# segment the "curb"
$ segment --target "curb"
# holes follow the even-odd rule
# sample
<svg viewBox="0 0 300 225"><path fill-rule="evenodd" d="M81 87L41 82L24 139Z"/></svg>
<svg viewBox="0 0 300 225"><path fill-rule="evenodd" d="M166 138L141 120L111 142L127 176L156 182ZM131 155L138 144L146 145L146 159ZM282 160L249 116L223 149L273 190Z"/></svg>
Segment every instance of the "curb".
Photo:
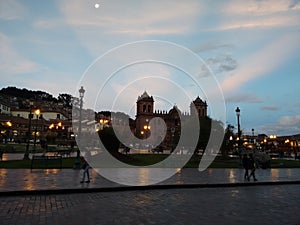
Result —
<svg viewBox="0 0 300 225"><path fill-rule="evenodd" d="M264 182L230 183L205 184L173 184L159 185L137 186L126 186L112 187L92 188L56 189L34 190L30 190L8 191L0 192L0 197L14 196L33 195L47 195L70 194L88 193L103 192L137 191L156 190L179 189L184 189L207 188L221 188L240 187L259 186L282 185L287 185L300 184L300 180L295 181L286 181Z"/></svg>

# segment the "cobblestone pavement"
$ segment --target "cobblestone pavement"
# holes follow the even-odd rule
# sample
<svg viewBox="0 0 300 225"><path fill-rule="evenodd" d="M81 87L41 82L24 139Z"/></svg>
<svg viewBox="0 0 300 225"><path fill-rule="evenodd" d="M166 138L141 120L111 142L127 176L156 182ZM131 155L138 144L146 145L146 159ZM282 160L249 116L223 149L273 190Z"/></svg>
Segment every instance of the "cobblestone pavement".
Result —
<svg viewBox="0 0 300 225"><path fill-rule="evenodd" d="M29 169L0 169L0 192L26 190L46 190L69 189L106 188L104 187L119 187L121 185L108 180L99 175L94 170L90 170L92 179L90 184L79 184L82 177L82 170L64 169L50 169L44 170L36 169L32 171ZM183 169L178 171L175 175L159 184L159 185L172 184L178 185L183 184L211 184L244 183L244 169L210 169L200 172L196 169ZM265 170L261 169L257 170L256 174L259 182L297 181L300 181L300 168L296 169L269 169ZM162 171L154 171L142 169L134 172L134 173L127 170L125 174L120 168L120 173L114 173L116 176L121 173L123 181L138 177L140 178L140 185L143 185L149 181L149 174L152 173L158 174Z"/></svg>
<svg viewBox="0 0 300 225"><path fill-rule="evenodd" d="M149 190L71 194L51 195L34 195L3 197L0 198L0 224L7 225L34 225L45 224L84 225L97 224L114 225L123 224L142 225L151 224L168 225L211 224L215 225L222 224L289 225L300 225L300 185L281 185L263 186L216 188L174 189Z"/></svg>

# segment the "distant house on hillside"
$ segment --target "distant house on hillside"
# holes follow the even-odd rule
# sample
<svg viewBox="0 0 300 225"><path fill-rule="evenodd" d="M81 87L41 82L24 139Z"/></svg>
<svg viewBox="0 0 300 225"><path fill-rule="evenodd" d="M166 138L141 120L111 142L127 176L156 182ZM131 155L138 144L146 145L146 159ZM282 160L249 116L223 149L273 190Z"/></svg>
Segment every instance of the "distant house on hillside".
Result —
<svg viewBox="0 0 300 225"><path fill-rule="evenodd" d="M44 110L42 108L39 117L41 119L48 120L46 121L53 120L58 120L56 119L63 120L67 120L69 119L67 113L61 110ZM29 113L28 109L11 109L11 112L12 116L16 117L27 118L25 119L29 118ZM34 110L32 112L34 115Z"/></svg>
<svg viewBox="0 0 300 225"><path fill-rule="evenodd" d="M0 95L0 114L10 114L10 105L7 97L3 95Z"/></svg>

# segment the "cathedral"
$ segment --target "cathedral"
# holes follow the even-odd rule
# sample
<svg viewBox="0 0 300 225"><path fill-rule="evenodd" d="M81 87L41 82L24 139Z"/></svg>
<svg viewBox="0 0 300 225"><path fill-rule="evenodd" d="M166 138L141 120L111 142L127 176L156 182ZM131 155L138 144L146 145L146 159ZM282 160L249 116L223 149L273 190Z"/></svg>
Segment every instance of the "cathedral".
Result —
<svg viewBox="0 0 300 225"><path fill-rule="evenodd" d="M179 134L182 121L181 122L180 115L183 119L192 115L196 115L197 114L201 117L207 117L207 105L206 101L201 100L199 96L190 104L190 114L184 114L175 106L167 112L168 111L164 111L154 110L154 101L153 96L149 96L146 90L142 95L138 97L136 104L135 132L136 136L142 139L148 137L151 133L151 131L154 132L151 128L149 124L152 118L158 117L164 120L166 124L167 128L167 132L162 145L167 146L171 146L173 141L174 136ZM191 106L194 104L194 107Z"/></svg>

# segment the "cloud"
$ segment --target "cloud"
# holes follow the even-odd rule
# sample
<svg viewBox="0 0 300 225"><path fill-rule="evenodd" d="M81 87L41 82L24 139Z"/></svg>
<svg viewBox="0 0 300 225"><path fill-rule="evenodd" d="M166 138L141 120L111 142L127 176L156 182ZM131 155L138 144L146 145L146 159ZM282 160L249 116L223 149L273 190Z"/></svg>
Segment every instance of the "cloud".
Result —
<svg viewBox="0 0 300 225"><path fill-rule="evenodd" d="M264 133L268 135L272 135L273 134L281 136L287 135L291 135L298 134L300 133L300 126L284 126L277 124L266 124L268 125L264 125L257 128L259 134L260 133Z"/></svg>
<svg viewBox="0 0 300 225"><path fill-rule="evenodd" d="M225 97L226 101L226 102L231 103L260 103L263 101L253 94L249 93L236 93L233 95L231 95L227 97Z"/></svg>
<svg viewBox="0 0 300 225"><path fill-rule="evenodd" d="M272 111L278 111L280 108L276 106L265 106L260 108L261 110Z"/></svg>
<svg viewBox="0 0 300 225"><path fill-rule="evenodd" d="M68 23L76 29L83 27L101 27L101 33L112 34L114 35L118 33L121 34L141 35L176 34L184 34L192 29L194 24L196 23L195 19L201 8L199 3L193 0L188 3L180 1L160 1L158 5L156 2L134 2L126 1L126 4L118 2L106 2L98 9L92 9L93 5L79 0L74 0L71 5L68 1L61 1L60 4L62 11L65 15Z"/></svg>
<svg viewBox="0 0 300 225"><path fill-rule="evenodd" d="M230 49L234 47L234 45L232 44L220 44L211 42L207 42L207 43L202 44L199 46L194 48L193 50L195 53L199 53L207 51L216 50L225 48L226 49Z"/></svg>
<svg viewBox="0 0 300 225"><path fill-rule="evenodd" d="M66 25L64 20L57 18L54 19L42 19L34 21L33 26L37 28L44 29L52 29L60 27L64 27Z"/></svg>
<svg viewBox="0 0 300 225"><path fill-rule="evenodd" d="M289 7L291 9L298 8L299 6L300 0L290 0Z"/></svg>
<svg viewBox="0 0 300 225"><path fill-rule="evenodd" d="M3 75L6 74L22 74L34 72L39 71L41 68L38 64L21 56L14 47L11 40L6 36L5 35L0 33L0 47L1 51L0 60L0 71Z"/></svg>
<svg viewBox="0 0 300 225"><path fill-rule="evenodd" d="M247 2L237 0L233 0L222 9L223 13L230 15L234 14L235 15L273 15L277 13L287 12L291 9L295 10L299 10L300 9L299 2L298 0L279 0L275 1L271 0L266 0L258 1L254 0L246 1Z"/></svg>
<svg viewBox="0 0 300 225"><path fill-rule="evenodd" d="M5 1L5 0L0 2L0 19L7 20L16 20L21 19L27 14L27 10L25 6L18 1L17 0L13 0Z"/></svg>
<svg viewBox="0 0 300 225"><path fill-rule="evenodd" d="M278 67L289 58L289 55L294 51L294 46L298 45L298 35L284 35L274 40L264 47L254 52L244 59L239 61L239 65L237 69L231 74L225 77L225 78L221 83L224 92L238 89L246 83L259 78L267 75Z"/></svg>
<svg viewBox="0 0 300 225"><path fill-rule="evenodd" d="M204 60L207 64L210 68L211 67L214 72L218 72L219 73L231 71L237 68L237 61L229 54L224 54L211 58L209 58Z"/></svg>
<svg viewBox="0 0 300 225"><path fill-rule="evenodd" d="M283 16L276 16L278 17L262 18L242 19L237 21L231 22L225 22L220 26L215 29L220 30L229 30L240 29L261 28L265 28L284 27L289 27L293 26L297 27L299 24L298 19L300 18L297 16L291 16L287 17Z"/></svg>
<svg viewBox="0 0 300 225"><path fill-rule="evenodd" d="M300 132L300 115L295 115L293 116L284 116L280 118L279 119L275 124L270 124L264 125L259 127L258 130L262 132L271 135L269 134L282 135L290 135L299 134Z"/></svg>
<svg viewBox="0 0 300 225"><path fill-rule="evenodd" d="M259 29L282 28L295 27L295 29L299 27L299 12L300 8L299 1L293 1L281 0L273 1L269 0L257 1L253 0L244 2L242 1L234 0L230 1L221 8L219 13L222 15L222 19L218 25L213 29L221 31L225 30L248 29L254 29L261 28Z"/></svg>
<svg viewBox="0 0 300 225"><path fill-rule="evenodd" d="M174 68L158 63L140 63L125 68L119 71L109 78L106 82L102 83L101 93L98 97L98 102L96 105L98 111L102 107L111 110L112 104L114 107L114 111L122 111L134 116L132 109L133 109L138 96L147 91L149 95L153 95L156 99L156 106L160 109L169 109L166 105L170 106L178 103L179 107L185 110L188 108L190 101L188 92L180 82L175 83L172 77L176 71ZM94 87L97 82L96 79L100 79L98 75L95 79L91 79L93 83L86 81L90 87ZM100 87L98 87L99 90L92 90L88 87L89 93L94 92L93 96L97 95L97 91L100 93ZM177 93L176 95L169 93ZM180 74L176 76L183 76Z"/></svg>
<svg viewBox="0 0 300 225"><path fill-rule="evenodd" d="M293 116L285 116L280 118L278 122L279 125L286 126L299 126L300 129L300 115L295 115Z"/></svg>

